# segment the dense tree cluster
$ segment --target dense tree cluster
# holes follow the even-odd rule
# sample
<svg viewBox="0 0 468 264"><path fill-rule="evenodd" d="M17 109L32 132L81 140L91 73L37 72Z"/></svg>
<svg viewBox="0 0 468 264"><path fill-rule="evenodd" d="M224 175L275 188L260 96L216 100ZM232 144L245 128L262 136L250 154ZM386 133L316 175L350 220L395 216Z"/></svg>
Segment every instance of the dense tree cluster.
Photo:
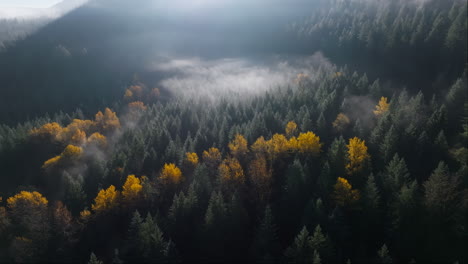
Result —
<svg viewBox="0 0 468 264"><path fill-rule="evenodd" d="M135 79L120 101L89 119L80 111L46 116L13 126L0 125L0 234L0 262L59 262L76 261L94 263L207 261L325 263L448 263L467 261L468 185L468 92L466 71L443 71L445 64L437 71L452 82L435 92L411 85L400 90L385 88L378 79L369 79L367 74L353 71L347 66L322 66L310 69L314 76L299 74L288 87L273 88L263 94L240 100L221 98L214 102L173 97L168 100L152 101L146 98L160 95L158 88L150 89ZM374 51L390 60L392 52L430 45L461 55L458 46L464 37L456 38L450 34L466 25L466 17L459 18L461 10L466 10L466 3L428 1L423 6L404 4L396 14L394 0L385 5L356 1L332 1L331 10L313 19L309 34L327 30L345 50L358 47L365 52ZM436 29L430 30L426 21L437 21ZM371 41L381 40L388 45L380 46ZM363 49L363 38L371 44Z"/></svg>

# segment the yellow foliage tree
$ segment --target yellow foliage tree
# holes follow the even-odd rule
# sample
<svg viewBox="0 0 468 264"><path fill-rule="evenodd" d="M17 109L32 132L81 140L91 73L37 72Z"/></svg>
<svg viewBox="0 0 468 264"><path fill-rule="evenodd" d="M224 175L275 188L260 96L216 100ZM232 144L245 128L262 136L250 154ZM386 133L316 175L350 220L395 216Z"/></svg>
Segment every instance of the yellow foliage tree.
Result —
<svg viewBox="0 0 468 264"><path fill-rule="evenodd" d="M86 209L80 212L80 218L82 221L86 221L90 218L91 214L92 213L88 210Z"/></svg>
<svg viewBox="0 0 468 264"><path fill-rule="evenodd" d="M332 124L333 128L338 131L341 132L345 130L348 126L350 124L350 120L345 114L341 113L339 113L337 117L333 123Z"/></svg>
<svg viewBox="0 0 468 264"><path fill-rule="evenodd" d="M288 122L285 129L286 137L290 139L291 138L296 135L297 131L297 124L293 121L289 121L291 122Z"/></svg>
<svg viewBox="0 0 468 264"><path fill-rule="evenodd" d="M86 141L86 133L83 131L79 129L77 129L72 135L70 141L72 144L77 145L83 145Z"/></svg>
<svg viewBox="0 0 468 264"><path fill-rule="evenodd" d="M108 108L106 108L103 114L100 110L97 114L96 113L95 119L98 130L104 133L110 132L120 128L120 122L115 112L114 112Z"/></svg>
<svg viewBox="0 0 468 264"><path fill-rule="evenodd" d="M138 178L134 175L128 175L126 181L123 186L122 194L124 201L129 202L137 200L141 195L142 189L143 187L139 178Z"/></svg>
<svg viewBox="0 0 468 264"><path fill-rule="evenodd" d="M244 137L244 136L240 134L236 134L234 139L228 145L229 148L232 155L237 158L243 157L248 151L247 141Z"/></svg>
<svg viewBox="0 0 468 264"><path fill-rule="evenodd" d="M320 142L320 138L312 132L308 132L304 133L300 133L300 134L297 139L297 150L302 153L311 153L311 154L316 156L320 154L322 144Z"/></svg>
<svg viewBox="0 0 468 264"><path fill-rule="evenodd" d="M358 190L353 190L351 185L346 178L338 177L337 181L334 187L333 197L337 205L342 206L350 205L359 200L360 196L360 194Z"/></svg>
<svg viewBox="0 0 468 264"><path fill-rule="evenodd" d="M79 158L82 154L84 150L80 147L72 145L68 145L61 154L48 160L44 162L42 168L48 168L52 166L54 166L62 162L75 160Z"/></svg>
<svg viewBox="0 0 468 264"><path fill-rule="evenodd" d="M241 183L241 184L245 182L245 176L242 167L237 159L233 157L231 157L223 160L219 167L219 172L222 184L223 183L230 183L228 182L237 183Z"/></svg>
<svg viewBox="0 0 468 264"><path fill-rule="evenodd" d="M88 144L94 145L100 147L100 148L104 148L107 147L107 141L106 137L98 132L94 132L87 140Z"/></svg>
<svg viewBox="0 0 468 264"><path fill-rule="evenodd" d="M365 146L365 141L355 137L349 140L349 144L347 146L348 151L347 152L347 158L348 162L346 165L346 169L349 175L356 173L360 171L364 168L367 163L370 156L368 153L368 149L366 145Z"/></svg>
<svg viewBox="0 0 468 264"><path fill-rule="evenodd" d="M209 151L204 151L202 155L204 163L211 169L216 169L219 165L221 161L222 157L221 153L219 150L219 149L213 147L208 150Z"/></svg>
<svg viewBox="0 0 468 264"><path fill-rule="evenodd" d="M268 151L270 155L273 159L277 157L282 154L287 153L290 149L289 141L288 141L284 135L280 134L274 134L270 140L268 142Z"/></svg>
<svg viewBox="0 0 468 264"><path fill-rule="evenodd" d="M21 191L21 192L7 199L7 207L13 210L19 207L33 208L40 207L46 207L48 204L48 200L44 197L43 197L41 193L35 191L31 192L25 191Z"/></svg>
<svg viewBox="0 0 468 264"><path fill-rule="evenodd" d="M118 190L116 190L115 186L112 185L106 189L101 189L94 200L94 204L92 204L92 210L97 213L102 212L104 212L114 208L118 206L118 202L120 194Z"/></svg>
<svg viewBox="0 0 468 264"><path fill-rule="evenodd" d="M269 149L268 142L263 138L265 137L261 136L251 145L251 150L257 155L264 155L268 153L268 147Z"/></svg>
<svg viewBox="0 0 468 264"><path fill-rule="evenodd" d="M187 152L186 155L186 161L190 164L195 167L196 166L198 165L199 159L197 154L193 152Z"/></svg>
<svg viewBox="0 0 468 264"><path fill-rule="evenodd" d="M387 100L389 100L385 97L381 97L380 101L379 102L375 107L375 109L373 112L377 117L381 116L389 110L389 107L390 105Z"/></svg>
<svg viewBox="0 0 468 264"><path fill-rule="evenodd" d="M166 163L163 168L161 174L161 181L166 184L179 184L182 180L182 173L181 171L175 164L171 163L168 164Z"/></svg>

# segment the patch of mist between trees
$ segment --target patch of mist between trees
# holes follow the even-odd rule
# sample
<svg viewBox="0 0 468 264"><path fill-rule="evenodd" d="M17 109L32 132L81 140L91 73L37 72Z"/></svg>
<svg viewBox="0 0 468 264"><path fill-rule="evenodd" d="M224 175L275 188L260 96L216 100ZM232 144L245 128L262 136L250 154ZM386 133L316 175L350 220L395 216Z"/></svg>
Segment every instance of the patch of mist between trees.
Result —
<svg viewBox="0 0 468 264"><path fill-rule="evenodd" d="M373 112L375 110L375 106L377 102L369 96L351 96L345 98L342 105L343 113L355 122L355 121L359 120L361 126L365 129L372 129L375 125L375 116Z"/></svg>
<svg viewBox="0 0 468 264"><path fill-rule="evenodd" d="M150 71L164 73L167 77L159 81L159 87L177 97L188 99L215 102L219 99L244 99L264 93L272 88L292 86L299 74L306 74L310 80L316 79L319 69L333 71L335 67L321 52L317 52L311 56L298 57L288 56L273 56L262 58L227 58L212 60L208 60L201 58L165 58L152 63L149 67Z"/></svg>

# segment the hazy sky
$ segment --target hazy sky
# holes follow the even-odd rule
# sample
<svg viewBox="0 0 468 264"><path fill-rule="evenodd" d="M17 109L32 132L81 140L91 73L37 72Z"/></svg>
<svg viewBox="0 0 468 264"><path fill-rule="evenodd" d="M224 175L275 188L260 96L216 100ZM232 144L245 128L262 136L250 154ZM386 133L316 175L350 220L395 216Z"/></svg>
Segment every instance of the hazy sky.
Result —
<svg viewBox="0 0 468 264"><path fill-rule="evenodd" d="M40 8L46 8L54 5L62 1L63 0L0 0L0 8L3 7L21 7Z"/></svg>

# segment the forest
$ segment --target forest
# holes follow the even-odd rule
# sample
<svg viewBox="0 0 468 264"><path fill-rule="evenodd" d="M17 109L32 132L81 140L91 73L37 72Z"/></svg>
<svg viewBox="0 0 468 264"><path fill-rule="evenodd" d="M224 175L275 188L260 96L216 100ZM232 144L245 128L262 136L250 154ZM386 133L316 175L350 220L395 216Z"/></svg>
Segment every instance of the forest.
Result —
<svg viewBox="0 0 468 264"><path fill-rule="evenodd" d="M11 77L14 73L1 60L13 62L21 50L39 42L40 34L11 43L0 52L0 82L5 104L0 115L0 263L314 263L468 263L468 115L467 4L465 0L388 1L368 0L317 0L314 7L303 16L294 16L280 28L270 29L278 40L271 49L310 55L320 51L329 59L329 63L318 63L294 74L285 85L270 87L263 92L227 91L218 96L183 96L158 84L148 73L131 67L111 70L93 63L99 59L70 57L63 70L65 75L41 84L40 88L30 86L31 80L22 80L16 85ZM24 74L34 65L54 69L60 65L57 56L38 64L31 61L37 55L24 55L14 68ZM67 91L58 91L66 82L59 78L71 78L72 87L88 84L112 85L107 79L120 72L113 91L100 90L93 95L94 86ZM66 68L85 68L83 81L67 75ZM86 82L90 70L101 69L103 77ZM29 91L35 95L20 101L13 101ZM57 42L50 49L57 51ZM257 42L252 49L262 47Z"/></svg>

